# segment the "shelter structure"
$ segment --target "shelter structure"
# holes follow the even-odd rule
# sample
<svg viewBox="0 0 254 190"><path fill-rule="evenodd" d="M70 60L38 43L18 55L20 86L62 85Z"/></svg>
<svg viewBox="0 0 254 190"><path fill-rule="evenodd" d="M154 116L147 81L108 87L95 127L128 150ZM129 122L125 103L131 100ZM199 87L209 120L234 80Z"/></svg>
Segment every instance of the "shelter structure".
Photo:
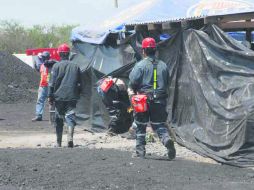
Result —
<svg viewBox="0 0 254 190"><path fill-rule="evenodd" d="M148 36L154 37L158 43L158 55L168 66L170 77L168 109L168 123L175 132L177 142L198 153L212 158L223 163L239 166L254 166L254 124L253 120L254 106L254 52L238 41L223 31L246 31L246 41L252 42L251 33L253 29L254 5L252 1L225 0L217 1L194 1L183 0L182 4L185 11L185 17L180 17L180 11L174 13L179 17L172 17L173 11L164 11L166 7L175 9L172 5L177 5L177 1L155 0L147 4L146 8L141 6L128 10L129 14L123 25L116 25L117 21L108 29L103 32L90 32L77 28L73 30L72 37L74 49L78 54L73 58L80 66L84 76L85 84L81 101L78 105L80 112L89 115L93 130L104 130L108 120L107 113L96 91L96 82L105 75L122 78L128 84L128 75L135 63L141 59L141 40ZM129 11L134 10L133 14ZM138 11L142 8L142 12Z"/></svg>

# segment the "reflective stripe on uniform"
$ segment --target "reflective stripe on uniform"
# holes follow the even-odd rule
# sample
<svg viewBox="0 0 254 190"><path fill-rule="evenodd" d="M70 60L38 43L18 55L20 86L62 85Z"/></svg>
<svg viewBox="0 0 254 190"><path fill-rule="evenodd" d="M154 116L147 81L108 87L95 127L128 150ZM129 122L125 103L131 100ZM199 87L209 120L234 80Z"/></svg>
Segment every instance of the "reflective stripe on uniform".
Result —
<svg viewBox="0 0 254 190"><path fill-rule="evenodd" d="M167 123L165 122L151 122L151 124L155 125L159 125Z"/></svg>
<svg viewBox="0 0 254 190"><path fill-rule="evenodd" d="M135 123L138 125L146 125L150 122L140 122L135 120Z"/></svg>
<svg viewBox="0 0 254 190"><path fill-rule="evenodd" d="M67 116L75 114L75 111L74 110L71 110L69 111L64 115Z"/></svg>
<svg viewBox="0 0 254 190"><path fill-rule="evenodd" d="M157 88L157 70L156 66L154 66L153 73L153 89L156 90Z"/></svg>
<svg viewBox="0 0 254 190"><path fill-rule="evenodd" d="M113 115L115 116L110 116L110 118L115 119L117 119L117 116Z"/></svg>

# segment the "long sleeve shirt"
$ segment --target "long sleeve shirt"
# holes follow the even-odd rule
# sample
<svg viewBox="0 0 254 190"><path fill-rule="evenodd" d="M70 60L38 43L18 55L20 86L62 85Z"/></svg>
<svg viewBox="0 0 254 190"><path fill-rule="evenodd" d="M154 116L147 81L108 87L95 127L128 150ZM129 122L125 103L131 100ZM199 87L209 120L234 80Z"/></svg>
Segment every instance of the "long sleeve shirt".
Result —
<svg viewBox="0 0 254 190"><path fill-rule="evenodd" d="M76 64L71 61L67 60L62 60L54 65L51 71L51 78L49 84L49 97L54 97L55 101L74 101L79 99L80 90L81 78L81 73L80 69Z"/></svg>
<svg viewBox="0 0 254 190"><path fill-rule="evenodd" d="M142 94L142 93L151 95L156 96L153 98L160 97L167 97L167 94L169 82L169 74L167 66L163 61L149 57L147 57L136 64L131 72L129 76L129 88L131 88L135 93L139 93ZM154 81L154 69L156 66L156 81ZM154 89L154 82L156 82L156 89Z"/></svg>

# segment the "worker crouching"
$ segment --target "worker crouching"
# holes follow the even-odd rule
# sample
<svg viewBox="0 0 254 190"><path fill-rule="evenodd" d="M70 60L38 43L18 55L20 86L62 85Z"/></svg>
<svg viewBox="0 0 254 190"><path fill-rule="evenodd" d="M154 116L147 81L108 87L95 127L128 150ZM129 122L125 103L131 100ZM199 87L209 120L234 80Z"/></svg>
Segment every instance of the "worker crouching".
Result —
<svg viewBox="0 0 254 190"><path fill-rule="evenodd" d="M152 38L145 38L142 42L142 47L143 51L144 59L137 63L134 67L129 76L129 84L128 93L131 99L132 104L134 111L134 121L137 127L136 130L136 148L135 157L145 157L146 151L145 147L146 143L145 139L146 135L146 128L149 121L154 131L156 131L163 145L167 148L168 152L168 156L169 160L175 159L176 153L174 143L171 139L166 123L167 119L167 112L166 110L168 94L169 74L167 66L164 62L160 60L155 57L156 49L156 41Z"/></svg>
<svg viewBox="0 0 254 190"><path fill-rule="evenodd" d="M123 80L122 80L118 78L107 77L102 79L98 82L98 85L97 90L102 99L102 101L106 108L108 112L110 117L110 121L108 127L108 131L107 131L109 135L114 135L126 132L128 131L132 123L132 115L129 111L128 113L128 108L130 108L130 104L129 100L126 86Z"/></svg>
<svg viewBox="0 0 254 190"><path fill-rule="evenodd" d="M72 148L74 145L73 141L74 129L76 125L75 110L77 102L79 98L80 92L81 75L80 68L73 62L69 60L70 53L70 49L67 44L63 44L58 47L58 53L61 59L61 61L55 64L52 69L51 74L51 78L49 84L49 92L48 97L50 105L51 104L55 103L56 110L55 119L54 125L55 125L57 140L57 146L61 148L64 120L65 120L67 124L68 129L67 142L67 146Z"/></svg>

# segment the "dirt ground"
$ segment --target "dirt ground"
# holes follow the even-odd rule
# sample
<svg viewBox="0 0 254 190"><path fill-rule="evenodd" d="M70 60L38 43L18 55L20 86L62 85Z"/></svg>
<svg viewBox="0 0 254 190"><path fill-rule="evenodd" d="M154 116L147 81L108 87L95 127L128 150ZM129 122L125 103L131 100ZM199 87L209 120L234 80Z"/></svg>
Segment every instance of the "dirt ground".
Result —
<svg viewBox="0 0 254 190"><path fill-rule="evenodd" d="M151 143L147 144L147 150L148 154L147 159L136 159L131 157L135 143L134 140L128 140L119 135L111 137L103 133L94 133L89 131L88 123L80 123L75 130L75 149L69 149L65 147L61 148L54 148L55 136L54 129L49 123L47 114L42 122L32 123L31 119L34 115L34 103L19 103L15 104L0 104L0 190L7 189L98 189L131 189L135 190L160 189L177 189L181 190L186 189L190 190L199 189L253 189L254 181L254 171L251 169L243 169L235 167L221 165L210 159L196 154L176 144L177 156L174 161L167 161L165 156L166 150L159 142ZM66 145L66 134L64 134L64 140L63 144Z"/></svg>

